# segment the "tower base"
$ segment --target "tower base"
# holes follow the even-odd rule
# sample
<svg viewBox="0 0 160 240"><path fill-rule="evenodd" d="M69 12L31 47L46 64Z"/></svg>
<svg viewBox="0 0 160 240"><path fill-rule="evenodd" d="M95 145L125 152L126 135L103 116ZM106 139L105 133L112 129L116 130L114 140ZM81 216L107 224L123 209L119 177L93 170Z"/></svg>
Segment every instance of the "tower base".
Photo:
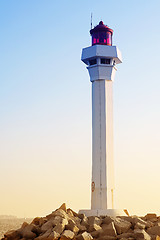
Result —
<svg viewBox="0 0 160 240"><path fill-rule="evenodd" d="M127 215L125 211L120 209L108 209L104 210L102 209L95 209L87 210L83 209L85 210L79 210L79 214L83 213L84 214L88 217L91 216L109 216L114 218L118 216L125 216Z"/></svg>

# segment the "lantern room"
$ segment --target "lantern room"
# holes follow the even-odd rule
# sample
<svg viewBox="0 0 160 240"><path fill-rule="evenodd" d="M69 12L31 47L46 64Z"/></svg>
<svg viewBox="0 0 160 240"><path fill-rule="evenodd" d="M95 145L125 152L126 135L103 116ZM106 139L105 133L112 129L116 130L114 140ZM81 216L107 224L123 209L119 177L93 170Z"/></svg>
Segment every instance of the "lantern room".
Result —
<svg viewBox="0 0 160 240"><path fill-rule="evenodd" d="M91 28L90 33L92 37L92 45L105 45L112 46L112 40L113 30L108 27L109 26L104 25L103 21L100 21L98 25L92 29Z"/></svg>

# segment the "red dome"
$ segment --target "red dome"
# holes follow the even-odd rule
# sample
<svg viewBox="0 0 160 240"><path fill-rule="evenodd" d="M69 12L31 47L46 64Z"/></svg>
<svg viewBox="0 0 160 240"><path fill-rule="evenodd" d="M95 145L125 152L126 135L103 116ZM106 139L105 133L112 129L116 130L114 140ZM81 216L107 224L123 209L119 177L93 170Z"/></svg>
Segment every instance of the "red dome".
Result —
<svg viewBox="0 0 160 240"><path fill-rule="evenodd" d="M101 22L100 20L99 25L98 25L92 29L91 28L90 33L92 37L92 45L98 44L103 45L112 45L112 40L113 30L111 29L106 25L105 26L102 20Z"/></svg>

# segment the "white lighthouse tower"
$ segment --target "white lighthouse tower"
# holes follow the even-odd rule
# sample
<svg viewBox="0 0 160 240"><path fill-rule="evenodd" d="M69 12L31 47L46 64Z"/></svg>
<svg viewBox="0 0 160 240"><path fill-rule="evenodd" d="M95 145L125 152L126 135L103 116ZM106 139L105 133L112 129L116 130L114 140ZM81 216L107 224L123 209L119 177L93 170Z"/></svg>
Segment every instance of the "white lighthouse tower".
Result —
<svg viewBox="0 0 160 240"><path fill-rule="evenodd" d="M87 66L88 72L89 70L90 80L92 84L92 171L91 194L91 210L80 210L81 213L85 213L87 216L94 215L98 216L103 215L109 215L113 216L118 215L124 215L124 212L120 211L114 209L114 173L113 150L113 94L112 87L114 79L115 73L117 71L116 64L122 63L121 53L116 46L112 46L112 39L113 31L100 20L99 25L89 31L92 37L92 46L83 49L81 59Z"/></svg>

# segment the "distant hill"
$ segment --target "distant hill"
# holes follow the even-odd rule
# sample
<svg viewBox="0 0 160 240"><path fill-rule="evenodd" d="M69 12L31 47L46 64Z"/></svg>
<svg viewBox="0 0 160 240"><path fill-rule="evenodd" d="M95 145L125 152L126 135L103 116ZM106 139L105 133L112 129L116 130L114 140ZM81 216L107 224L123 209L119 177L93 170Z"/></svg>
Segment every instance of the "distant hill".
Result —
<svg viewBox="0 0 160 240"><path fill-rule="evenodd" d="M13 219L17 218L17 216L7 215L0 215L0 219Z"/></svg>

